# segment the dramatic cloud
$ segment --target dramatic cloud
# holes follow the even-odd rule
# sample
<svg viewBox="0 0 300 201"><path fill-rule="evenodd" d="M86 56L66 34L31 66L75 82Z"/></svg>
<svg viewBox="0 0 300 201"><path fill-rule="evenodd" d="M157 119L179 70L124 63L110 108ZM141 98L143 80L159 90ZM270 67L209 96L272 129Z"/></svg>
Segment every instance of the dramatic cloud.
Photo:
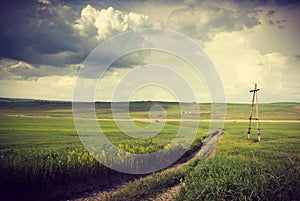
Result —
<svg viewBox="0 0 300 201"><path fill-rule="evenodd" d="M131 30L135 30L139 28L146 28L150 26L148 20L148 16L142 14L131 12L127 14L124 13L111 7L104 9L97 9L91 6L92 5L88 5L82 9L81 12L80 18L75 21L74 28L82 37L89 41L95 41L91 44L96 44L105 40L117 34ZM122 57L118 60L111 66L116 67L131 67L138 64L142 64L146 52L139 52Z"/></svg>
<svg viewBox="0 0 300 201"><path fill-rule="evenodd" d="M68 5L55 6L48 4L40 3L36 1L12 1L1 7L1 14L5 16L0 18L0 24L2 31L0 33L0 40L1 46L0 53L1 57L25 61L34 65L44 64L49 65L63 66L65 64L78 62L79 58L75 61L78 55L74 57L74 55L79 48L78 44L79 39L74 32L71 26L77 14ZM55 56L61 52L71 52L71 55L65 54L62 58L61 54L57 60Z"/></svg>
<svg viewBox="0 0 300 201"><path fill-rule="evenodd" d="M124 32L141 28L164 28L184 34L202 46L216 65L223 81L228 102L244 102L248 100L248 89L252 87L254 81L264 90L262 101L271 101L284 100L299 101L300 47L299 43L300 25L300 2L292 0L259 0L251 1L219 0L190 0L180 1L166 0L90 1L12 0L2 0L0 10L0 96L52 99L53 98L71 99L77 71L82 67L82 63L94 48L109 38ZM117 60L103 78L102 85L107 91L111 89L112 83L117 83L123 73L139 67L139 65L147 63L150 57L152 63L159 63L163 61L162 53L153 54L145 51L129 54ZM169 59L165 64L174 68L184 68L187 73L182 74L194 81L194 74L175 59ZM100 59L114 56L115 52L113 47L106 55L101 55ZM101 99L108 100L109 93L101 93ZM151 94L159 94L162 92L151 87ZM138 96L142 98L145 92L139 92ZM195 84L195 88L199 88L199 80ZM124 41L124 47L128 41Z"/></svg>
<svg viewBox="0 0 300 201"><path fill-rule="evenodd" d="M106 39L118 33L124 32L129 30L133 30L139 28L144 28L148 26L148 16L132 12L128 14L124 14L124 13L111 7L104 9L98 10L90 5L88 5L82 9L80 19L76 20L75 29L77 29L81 35L91 38L95 37L99 41Z"/></svg>
<svg viewBox="0 0 300 201"><path fill-rule="evenodd" d="M170 28L179 32L184 33L194 38L197 38L201 40L207 40L214 36L217 33L225 31L239 31L245 28L251 28L261 23L256 17L258 10L245 8L233 3L221 2L217 4L213 2L207 1L198 5L184 9L180 9L172 12L168 20L161 26L165 27Z"/></svg>
<svg viewBox="0 0 300 201"><path fill-rule="evenodd" d="M69 5L57 4L44 0L38 1L16 1L8 2L1 7L1 15L6 16L0 19L0 25L3 29L0 33L0 41L1 45L0 54L0 58L13 60L16 62L22 62L35 67L31 69L19 68L8 70L3 74L11 76L9 78L22 78L27 79L32 76L33 78L51 75L51 73L63 75L64 73L69 72L69 66L76 65L83 62L87 55L102 41L114 35L122 32L147 26L148 17L141 14L130 12L126 14L111 7L104 9L97 9L89 5L85 6L76 13L78 6L74 8ZM143 54L138 56L123 58L114 64L117 66L127 67L142 62Z"/></svg>

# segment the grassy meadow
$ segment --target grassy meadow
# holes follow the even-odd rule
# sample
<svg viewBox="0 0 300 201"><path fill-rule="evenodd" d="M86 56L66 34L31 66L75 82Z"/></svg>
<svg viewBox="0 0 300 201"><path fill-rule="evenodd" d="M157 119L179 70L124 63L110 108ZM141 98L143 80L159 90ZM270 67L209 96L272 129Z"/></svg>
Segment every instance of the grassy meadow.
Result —
<svg viewBox="0 0 300 201"><path fill-rule="evenodd" d="M257 142L257 137L254 131L250 140L247 140L244 131L248 123L227 123L225 127L225 133L223 138L218 147L214 158L208 160L200 161L194 169L185 177L180 194L176 200L299 200L300 196L300 148L299 123L261 123L260 125L262 132L262 138L261 142Z"/></svg>
<svg viewBox="0 0 300 201"><path fill-rule="evenodd" d="M143 175L131 175L114 171L100 164L84 149L78 137L72 117L72 104L67 102L26 101L0 100L0 193L8 199L49 200L65 199L77 193L97 189L105 189L121 182L138 178ZM260 123L262 138L260 144L256 140L256 132L253 128L251 140L247 140L247 123L231 122L225 124L225 133L214 158L207 160L201 160L184 170L180 170L176 177L169 172L163 180L166 186L181 183L182 187L177 200L230 200L234 199L243 200L286 200L282 198L296 199L299 194L300 140L299 131L300 123ZM121 149L133 153L147 153L156 151L169 146L170 142L178 130L179 122L167 122L161 132L153 138L144 140L132 138L124 134L113 121L109 103L96 103L96 110L100 125L109 140ZM293 103L260 104L260 118L266 120L300 120L300 104ZM148 110L154 105L159 105L165 109L168 118L173 119L179 118L182 112L178 103L137 102L130 104L130 114L132 118L149 118ZM227 104L227 110L226 119L248 119L250 105L244 104ZM191 153L201 145L201 138L208 133L209 122L200 122L197 136L189 153ZM210 119L211 104L199 104L202 119ZM135 121L135 125L142 127L148 126L148 122ZM159 186L159 182L153 178L152 186ZM133 199L140 200L145 199L144 194ZM200 118L196 115L191 114L190 119Z"/></svg>

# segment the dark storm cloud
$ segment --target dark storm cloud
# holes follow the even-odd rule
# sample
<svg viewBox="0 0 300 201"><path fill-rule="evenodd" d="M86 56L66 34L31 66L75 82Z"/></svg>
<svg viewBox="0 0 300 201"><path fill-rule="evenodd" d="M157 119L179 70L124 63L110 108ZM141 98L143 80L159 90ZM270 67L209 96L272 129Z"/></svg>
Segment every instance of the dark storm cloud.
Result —
<svg viewBox="0 0 300 201"><path fill-rule="evenodd" d="M291 5L299 3L299 0L255 0L251 1L245 0L235 0L232 2L239 3L245 3L249 4L250 3L254 5L271 5L284 6Z"/></svg>
<svg viewBox="0 0 300 201"><path fill-rule="evenodd" d="M261 14L264 14L267 18L267 24L276 26L279 30L285 28L286 19L273 19L279 8L284 7L287 9L297 9L300 1L268 0L256 0L252 1L240 0L225 0L221 1L215 0L205 0L201 1L195 0L185 0L187 7L173 11L166 22L163 27L170 28L198 39L204 42L209 40L214 37L214 35L223 31L231 32L232 31L240 31L244 29L250 29L262 23ZM266 12L263 8L271 8Z"/></svg>
<svg viewBox="0 0 300 201"><path fill-rule="evenodd" d="M251 28L261 23L256 16L259 10L251 8L246 7L242 7L231 2L222 4L221 3L217 4L212 1L206 1L205 3L203 2L197 4L193 4L193 6L185 9L179 9L172 12L165 26L172 29L204 41L210 40L210 37L212 37L217 33L224 31L238 31L242 30L246 28Z"/></svg>
<svg viewBox="0 0 300 201"><path fill-rule="evenodd" d="M296 55L294 55L294 58L298 61L300 61L300 54Z"/></svg>
<svg viewBox="0 0 300 201"><path fill-rule="evenodd" d="M82 36L74 27L76 20L80 18L80 12L88 4L94 6L97 10L106 9L110 6L120 9L125 2L121 0L106 1L70 0L53 0L49 3L45 0L5 0L1 1L0 12L0 59L10 59L14 61L14 64L19 61L23 61L31 65L32 68L23 67L13 68L9 68L10 63L5 64L7 69L3 75L14 74L26 78L33 76L37 77L55 74L63 74L70 71L63 69L69 64L82 63L86 57L99 43L96 38ZM255 1L251 2L247 1L198 1L189 0L184 3L178 0L174 1L155 0L153 2L168 4L181 4L183 9L173 11L168 20L163 27L177 31L199 39L206 40L214 34L224 31L237 31L246 28L251 28L261 23L257 17L258 10L256 6L268 4L276 5L274 9L269 10L266 16L270 17L269 24L274 24L280 28L284 27L284 21L278 21L270 19L276 12L276 6L288 6L291 10L298 1ZM143 63L143 53L139 55L134 55L122 58L113 64L114 67L128 67ZM142 4L147 1L131 0L130 2ZM203 23L198 22L203 19Z"/></svg>
<svg viewBox="0 0 300 201"><path fill-rule="evenodd" d="M72 9L72 8L65 5L56 6L43 4L36 1L31 1L16 0L14 1L5 1L1 7L0 28L1 26L0 37L1 48L0 51L0 57L25 61L31 64L38 65L42 64L51 65L62 66L69 63L79 63L83 57L81 50L80 52L81 39L74 31L71 26L76 18L76 14ZM70 53L62 55L61 52L65 52Z"/></svg>
<svg viewBox="0 0 300 201"><path fill-rule="evenodd" d="M275 10L269 10L267 14L266 12L266 16L269 17L273 16L276 12Z"/></svg>
<svg viewBox="0 0 300 201"><path fill-rule="evenodd" d="M280 6L285 6L299 3L299 0L276 0L275 3L276 4ZM269 1L272 2L274 1Z"/></svg>
<svg viewBox="0 0 300 201"><path fill-rule="evenodd" d="M140 52L131 53L133 54L126 55L116 60L111 66L113 68L117 68L132 67L138 65L143 65L144 63L144 58L148 53L148 51L138 51Z"/></svg>
<svg viewBox="0 0 300 201"><path fill-rule="evenodd" d="M0 51L0 58L26 62L38 69L42 66L53 66L63 68L68 64L82 63L87 56L99 43L95 37L90 37L82 36L74 27L76 21L80 16L81 11L87 4L94 5L97 10L106 9L110 5L115 5L120 4L116 1L83 1L60 1L32 0L27 1L21 0L16 0L12 1L5 1L0 8L1 17L0 18L0 42L1 46ZM118 67L127 67L141 62L142 58L135 56L123 58L113 64ZM24 74L34 75L39 76L46 75L45 70L41 73L36 71L32 74L33 69L28 69L20 68ZM22 72L14 70L12 72Z"/></svg>

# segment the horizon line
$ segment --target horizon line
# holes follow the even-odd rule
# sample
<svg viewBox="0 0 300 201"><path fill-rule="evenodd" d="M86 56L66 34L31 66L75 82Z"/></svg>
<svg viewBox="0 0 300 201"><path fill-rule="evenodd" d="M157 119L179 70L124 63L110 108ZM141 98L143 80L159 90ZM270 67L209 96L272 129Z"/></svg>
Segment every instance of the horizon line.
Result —
<svg viewBox="0 0 300 201"><path fill-rule="evenodd" d="M102 100L90 101L78 101L74 102L73 100L68 100L50 99L46 99L26 98L22 98L4 97L0 97L0 101L3 102L3 100L18 100L26 102L34 101L47 102L59 102L78 103L110 103L115 102L113 103L138 102L152 102L171 103L194 103L217 104L252 104L249 102L209 102L205 101L201 102L190 102L186 101L182 102L175 101L159 100L142 100L122 101L106 101ZM300 103L300 101L285 101L279 100L281 101L269 102L260 102L260 104L264 104L281 103Z"/></svg>

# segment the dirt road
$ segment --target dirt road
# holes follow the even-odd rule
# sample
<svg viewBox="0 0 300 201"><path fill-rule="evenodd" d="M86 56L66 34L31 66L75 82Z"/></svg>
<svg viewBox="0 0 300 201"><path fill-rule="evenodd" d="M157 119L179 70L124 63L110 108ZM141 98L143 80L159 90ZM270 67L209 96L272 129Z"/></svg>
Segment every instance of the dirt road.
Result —
<svg viewBox="0 0 300 201"><path fill-rule="evenodd" d="M200 150L194 154L192 156L188 161L173 166L170 168L178 168L188 163L196 158L205 159L203 158L209 157L213 157L213 155L216 149L218 144L222 138L223 130L219 130L207 136L206 136L204 140ZM77 201L102 200L106 200L106 198L113 194L118 190L125 187L126 183L119 186L118 186L114 188L106 190L107 191L94 192L88 195L88 194L81 196L83 197L72 199L72 201ZM163 193L158 195L156 198L151 198L146 200L160 201L165 200L173 200L177 196L180 191L181 185L179 184L166 189L165 189Z"/></svg>
<svg viewBox="0 0 300 201"><path fill-rule="evenodd" d="M220 121L232 123L236 122L239 123L245 123L249 121L248 119L229 119L221 120L201 119L171 119L169 118L165 120L163 119L157 119L153 120L148 118L139 118L123 119L103 118L99 118L95 120L102 121L130 121L149 122L162 122L162 123L166 121L167 122L178 122L182 121L189 122L209 122L213 121L220 122ZM10 114L6 116L12 116L26 118L44 118L63 119L73 119L73 117L58 117L54 116L38 115L34 115L16 114ZM261 119L263 120L259 120L259 122L266 123L300 123L300 120L277 120L265 119ZM90 119L93 120L95 119Z"/></svg>

